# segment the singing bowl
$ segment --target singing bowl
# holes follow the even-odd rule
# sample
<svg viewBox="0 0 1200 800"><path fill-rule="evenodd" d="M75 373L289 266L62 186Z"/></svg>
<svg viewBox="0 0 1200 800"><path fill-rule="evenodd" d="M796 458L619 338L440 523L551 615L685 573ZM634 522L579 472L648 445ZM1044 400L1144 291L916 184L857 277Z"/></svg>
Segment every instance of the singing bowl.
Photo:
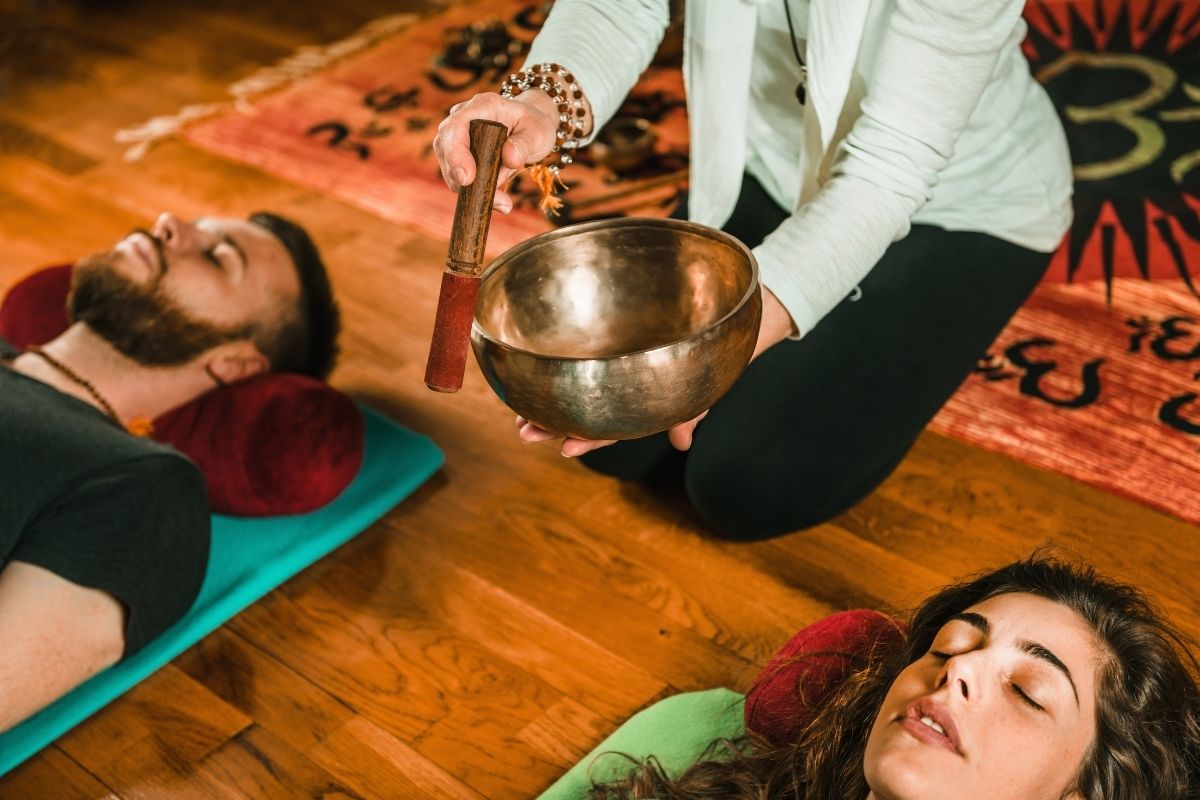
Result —
<svg viewBox="0 0 1200 800"><path fill-rule="evenodd" d="M500 399L521 416L552 433L590 439L632 439L663 431L710 408L737 380L753 353L763 309L756 262L747 247L729 235L697 223L657 218L621 218L577 224L534 237L501 254L482 275L470 341L481 371Z"/></svg>
<svg viewBox="0 0 1200 800"><path fill-rule="evenodd" d="M603 128L589 147L591 157L614 172L622 172L634 169L645 163L653 154L656 136L648 119L632 117L615 117Z"/></svg>

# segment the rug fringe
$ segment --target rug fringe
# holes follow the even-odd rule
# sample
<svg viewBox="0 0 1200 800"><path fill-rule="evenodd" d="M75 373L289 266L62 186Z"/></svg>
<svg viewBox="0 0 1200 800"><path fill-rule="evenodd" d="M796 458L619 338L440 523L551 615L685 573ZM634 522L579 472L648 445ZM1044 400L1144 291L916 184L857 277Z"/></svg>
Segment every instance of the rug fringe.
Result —
<svg viewBox="0 0 1200 800"><path fill-rule="evenodd" d="M375 19L350 36L327 45L305 45L273 65L262 67L249 76L228 86L227 91L234 99L227 101L187 105L175 114L155 117L144 123L118 130L114 136L115 142L133 145L123 154L126 161L138 161L159 141L177 134L186 126L232 108L245 114L252 109L251 99L284 88L316 71L357 53L407 27L420 17L415 13L403 13Z"/></svg>

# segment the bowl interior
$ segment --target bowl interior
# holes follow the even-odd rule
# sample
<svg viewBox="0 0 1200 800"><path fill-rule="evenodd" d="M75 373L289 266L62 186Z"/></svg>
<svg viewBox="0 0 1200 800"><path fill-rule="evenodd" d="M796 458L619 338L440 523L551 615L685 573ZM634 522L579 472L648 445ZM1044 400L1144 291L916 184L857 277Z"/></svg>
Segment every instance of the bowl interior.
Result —
<svg viewBox="0 0 1200 800"><path fill-rule="evenodd" d="M504 345L540 355L570 358L600 358L655 348L695 336L735 310L751 288L754 278L753 260L744 246L725 234L682 221L625 219L578 225L533 238L501 255L482 277L475 321L483 334Z"/></svg>

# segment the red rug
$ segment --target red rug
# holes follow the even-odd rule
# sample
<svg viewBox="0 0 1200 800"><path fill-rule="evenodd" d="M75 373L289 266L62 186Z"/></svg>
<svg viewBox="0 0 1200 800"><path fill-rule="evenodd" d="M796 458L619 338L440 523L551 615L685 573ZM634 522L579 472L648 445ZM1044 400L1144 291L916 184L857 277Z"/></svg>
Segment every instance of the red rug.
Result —
<svg viewBox="0 0 1200 800"><path fill-rule="evenodd" d="M1107 302L1104 282L1094 281L1084 285L1044 284L1009 324L992 349L992 359L981 364L934 420L931 429L1143 502L1192 522L1200 523L1200 302L1178 282L1117 278L1111 307Z"/></svg>
<svg viewBox="0 0 1200 800"><path fill-rule="evenodd" d="M990 354L933 421L932 429L1148 504L1200 524L1200 299L1196 294L1200 268L1200 94L1200 3L1163 0L1034 0L1025 9L1031 32L1024 46L1034 71L1060 109L1076 166L1075 221L1044 282L999 337Z"/></svg>
<svg viewBox="0 0 1200 800"><path fill-rule="evenodd" d="M530 0L481 0L460 5L415 24L358 55L261 100L242 113L227 113L187 128L182 136L193 144L326 193L392 221L413 226L434 237L448 237L456 199L442 181L430 148L436 127L450 106L483 91L494 91L519 63L544 17ZM666 216L673 210L687 170L687 132L680 70L652 66L621 110L622 117L645 119L652 124L653 151L641 161L613 170L595 162L586 150L563 176L570 190L561 195L568 205L551 224L536 209L538 193L528 180L515 182L516 206L512 214L492 216L487 253L494 255L556 225L627 213Z"/></svg>
<svg viewBox="0 0 1200 800"><path fill-rule="evenodd" d="M1076 164L1075 227L1056 256L1047 279L1000 337L991 354L933 422L932 429L1135 499L1200 524L1200 301L1192 281L1200 271L1200 4L1186 0L1029 0L1025 14L1030 27L1025 53L1062 114ZM185 128L184 137L199 147L255 166L440 238L448 235L455 197L443 187L429 146L437 123L451 105L479 91L493 90L519 62L542 17L529 0L479 0L422 20L335 65L250 104L245 111L223 113ZM492 255L556 224L619 214L669 214L677 200L686 166L686 127L678 69L652 66L621 111L623 117L648 119L657 138L650 156L618 169L583 152L582 162L563 173L572 184L565 215L551 224L536 212L531 188L517 184L518 206L510 216L493 219L489 247Z"/></svg>

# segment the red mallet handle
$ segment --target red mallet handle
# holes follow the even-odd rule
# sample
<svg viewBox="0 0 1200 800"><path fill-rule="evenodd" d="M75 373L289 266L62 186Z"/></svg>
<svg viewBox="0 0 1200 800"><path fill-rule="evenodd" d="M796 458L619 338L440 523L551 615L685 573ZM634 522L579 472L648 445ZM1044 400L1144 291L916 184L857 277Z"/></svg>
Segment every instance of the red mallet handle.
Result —
<svg viewBox="0 0 1200 800"><path fill-rule="evenodd" d="M477 119L470 122L470 145L477 167L476 179L460 191L454 216L445 271L443 276L425 378L426 385L434 391L453 392L462 387L471 326L473 320L498 173L501 162L501 151L508 132L504 124Z"/></svg>

